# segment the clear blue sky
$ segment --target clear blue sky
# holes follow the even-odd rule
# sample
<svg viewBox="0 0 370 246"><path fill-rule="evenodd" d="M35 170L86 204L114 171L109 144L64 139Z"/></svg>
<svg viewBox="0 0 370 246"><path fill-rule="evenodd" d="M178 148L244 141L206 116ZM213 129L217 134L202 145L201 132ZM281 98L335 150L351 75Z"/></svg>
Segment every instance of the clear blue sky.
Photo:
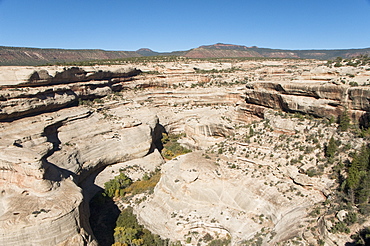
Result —
<svg viewBox="0 0 370 246"><path fill-rule="evenodd" d="M370 47L370 0L236 0L232 1L198 0L81 0L0 0L0 45L5 46L49 48L62 48L120 50L135 50L146 47L156 51L166 51L185 50L208 44L225 43L271 48L292 49L322 49L361 48Z"/></svg>

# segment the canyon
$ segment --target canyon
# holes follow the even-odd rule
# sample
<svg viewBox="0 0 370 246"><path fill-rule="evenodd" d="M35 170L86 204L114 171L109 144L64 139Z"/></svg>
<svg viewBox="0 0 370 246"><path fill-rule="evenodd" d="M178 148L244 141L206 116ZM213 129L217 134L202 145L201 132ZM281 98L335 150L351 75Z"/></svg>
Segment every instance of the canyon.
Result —
<svg viewBox="0 0 370 246"><path fill-rule="evenodd" d="M369 128L370 96L370 66L329 66L326 61L281 59L243 61L230 59L209 61L179 57L171 61L139 62L120 65L72 66L4 66L0 67L0 245L99 245L89 222L90 213L89 202L98 191L104 188L104 184L125 169L130 179L137 180L157 169L161 169L161 177L152 194L140 203L130 202L140 223L153 232L174 242L179 241L185 245L207 245L203 238L207 234L214 238L229 238L231 245L245 245L256 242L266 245L318 245L318 238L328 245L343 245L351 240L350 235L330 233L331 222L327 217L311 218L309 214L317 205L329 200L337 185L329 171L330 167L324 167L322 175L307 175L308 171L325 165L323 146L333 137L357 151L367 140L348 132L338 132L336 123L327 123L347 113L354 124ZM162 133L183 134L179 142L193 151L166 161L160 153ZM370 220L365 220L362 226L370 226ZM123 202L117 201L119 206L128 206ZM347 158L347 154L341 154L340 158Z"/></svg>

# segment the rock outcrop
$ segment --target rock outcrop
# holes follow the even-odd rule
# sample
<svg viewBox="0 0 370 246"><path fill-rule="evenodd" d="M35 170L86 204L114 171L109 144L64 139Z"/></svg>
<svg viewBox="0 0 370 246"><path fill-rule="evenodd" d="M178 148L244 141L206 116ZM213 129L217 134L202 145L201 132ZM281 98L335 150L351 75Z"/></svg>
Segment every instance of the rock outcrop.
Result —
<svg viewBox="0 0 370 246"><path fill-rule="evenodd" d="M0 224L0 245L96 245L89 223L89 212L87 203L96 190L90 181L96 172L108 165L143 157L154 150L157 133L155 133L159 118L149 112L145 112L135 120L136 124L124 124L118 119L124 116L113 116L111 112L108 118L101 113L84 107L73 107L8 122L1 123L0 141L0 183L1 189Z"/></svg>
<svg viewBox="0 0 370 246"><path fill-rule="evenodd" d="M136 211L142 223L156 233L173 240L185 240L190 232L198 232L200 237L208 233L214 237L224 237L231 236L234 245L240 245L241 241L249 238L264 227L272 227L273 235L278 235L277 237L271 236L271 240L267 240L263 243L270 245L298 234L300 224L304 221L306 214L306 209L316 202L322 200L323 196L319 191L311 192L309 196L287 199L283 194L278 192L276 187L265 185L263 179L251 179L237 171L222 169L209 160L202 157L201 153L195 152L177 158L167 163L162 166L162 177L155 190L153 199L138 206Z"/></svg>
<svg viewBox="0 0 370 246"><path fill-rule="evenodd" d="M69 106L78 104L79 100L90 100L103 97L115 91L121 90L123 86L121 82L129 81L130 78L140 73L140 71L135 69L120 69L113 72L107 71L87 72L80 68L73 67L61 72L56 72L56 76L50 76L46 70L42 70L33 72L26 81L22 80L11 88L7 88L0 91L0 99L1 103L0 110L0 121L5 120L10 120L28 115L38 114L57 110Z"/></svg>
<svg viewBox="0 0 370 246"><path fill-rule="evenodd" d="M369 112L370 88L366 86L360 87L352 87L345 85L339 85L331 83L318 83L305 81L307 82L256 82L248 83L245 95L246 103L259 105L267 108L280 109L287 112L296 112L313 115L319 117L329 118L333 116L337 118L341 115L343 111L347 109L354 122L358 122L361 118Z"/></svg>
<svg viewBox="0 0 370 246"><path fill-rule="evenodd" d="M114 71L103 71L101 70L88 73L84 69L77 67L71 67L61 72L57 72L54 76L50 76L47 70L36 71L30 75L27 82L21 83L16 87L27 87L44 85L48 85L65 84L78 82L95 81L105 80L110 81L116 82L116 83L122 79L137 75L142 71L135 69L121 69Z"/></svg>

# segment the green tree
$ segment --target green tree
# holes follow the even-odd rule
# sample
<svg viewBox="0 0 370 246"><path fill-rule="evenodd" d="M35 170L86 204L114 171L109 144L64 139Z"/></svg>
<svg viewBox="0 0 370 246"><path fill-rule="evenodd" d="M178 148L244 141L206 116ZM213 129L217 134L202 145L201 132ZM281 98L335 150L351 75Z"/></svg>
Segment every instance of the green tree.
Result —
<svg viewBox="0 0 370 246"><path fill-rule="evenodd" d="M341 131L347 131L350 125L350 117L349 117L347 109L345 109L339 117L338 120L339 120L338 124L339 122L338 129Z"/></svg>
<svg viewBox="0 0 370 246"><path fill-rule="evenodd" d="M255 136L254 135L254 128L253 130L252 126L250 126L249 131L249 137Z"/></svg>
<svg viewBox="0 0 370 246"><path fill-rule="evenodd" d="M131 207L127 207L126 209L122 210L116 222L116 226L119 227L127 227L134 228L138 230L141 230L142 228L138 223L136 217L133 213L133 208Z"/></svg>
<svg viewBox="0 0 370 246"><path fill-rule="evenodd" d="M116 222L116 227L114 235L115 241L118 242L125 243L130 246L137 246L141 245L146 246L153 246L151 245L160 246L168 246L168 240L164 240L160 238L160 236L153 234L148 230L138 223L136 216L133 213L133 207L128 207L122 211L118 218Z"/></svg>
<svg viewBox="0 0 370 246"><path fill-rule="evenodd" d="M138 233L138 232L136 229L128 227L129 228L121 227L117 227L115 228L114 237L116 242L125 243L131 246L131 245L135 245L133 243L133 240L135 240Z"/></svg>
<svg viewBox="0 0 370 246"><path fill-rule="evenodd" d="M370 245L370 227L366 227L364 228L355 234L350 237L355 240L353 242L355 246L366 245Z"/></svg>
<svg viewBox="0 0 370 246"><path fill-rule="evenodd" d="M336 118L333 116L331 116L329 120L329 125L331 125L336 122Z"/></svg>
<svg viewBox="0 0 370 246"><path fill-rule="evenodd" d="M361 203L367 202L369 198L370 194L370 164L369 160L370 156L370 151L369 147L364 145L359 152L354 155L351 163L349 167L346 182L346 186L350 196L352 202Z"/></svg>
<svg viewBox="0 0 370 246"><path fill-rule="evenodd" d="M349 226L357 222L358 218L357 219L357 214L354 212L349 212L346 216L344 220L345 223Z"/></svg>
<svg viewBox="0 0 370 246"><path fill-rule="evenodd" d="M325 149L325 156L329 158L333 158L336 152L338 147L337 146L335 139L332 137L334 136L332 136L329 141Z"/></svg>

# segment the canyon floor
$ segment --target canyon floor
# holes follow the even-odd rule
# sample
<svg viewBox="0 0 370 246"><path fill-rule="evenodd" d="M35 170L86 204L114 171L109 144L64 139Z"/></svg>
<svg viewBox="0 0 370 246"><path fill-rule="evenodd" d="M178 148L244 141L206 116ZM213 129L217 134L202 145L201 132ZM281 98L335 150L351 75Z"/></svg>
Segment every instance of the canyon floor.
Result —
<svg viewBox="0 0 370 246"><path fill-rule="evenodd" d="M204 60L178 58L174 60L87 67L0 67L0 241L0 245L98 245L89 222L90 213L89 202L98 190L104 189L104 183L115 177L122 169L133 180L140 180L144 175L160 169L161 177L153 192L115 201L118 208L132 207L140 223L154 233L184 245L209 245L211 239L228 239L231 245L345 245L352 242L351 233L335 233L332 228L348 214L349 208L331 209L339 204L334 198L339 184L333 170L341 163L352 161L351 153L359 150L369 141L354 130L340 131L336 120L346 111L354 126L368 127L370 107L370 66L328 65L326 61L277 59L244 61L232 59ZM163 133L182 135L178 142L193 152L167 160L161 154ZM339 150L333 160L328 161L325 151L332 137L337 141ZM365 215L360 223L352 224L349 229L354 233L370 225L370 220Z"/></svg>

